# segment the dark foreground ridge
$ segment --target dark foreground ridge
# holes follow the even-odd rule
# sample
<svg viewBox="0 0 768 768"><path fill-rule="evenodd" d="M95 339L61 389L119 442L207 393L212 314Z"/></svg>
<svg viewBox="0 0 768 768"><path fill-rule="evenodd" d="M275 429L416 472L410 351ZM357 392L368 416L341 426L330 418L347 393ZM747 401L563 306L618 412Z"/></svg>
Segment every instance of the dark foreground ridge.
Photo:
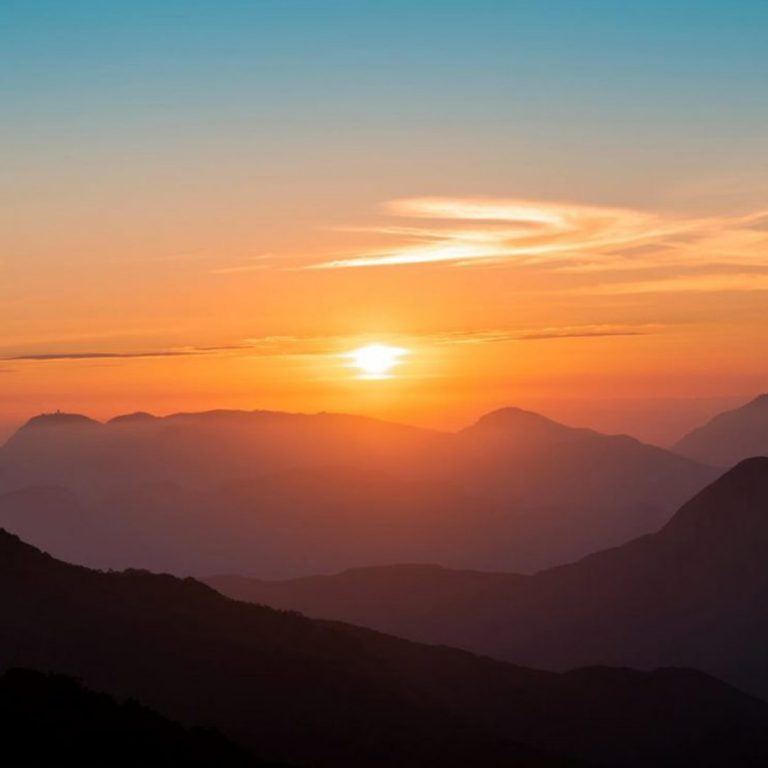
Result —
<svg viewBox="0 0 768 768"><path fill-rule="evenodd" d="M106 694L98 694L85 688L74 678L22 669L12 669L0 676L0 721L2 725L2 765L14 768L40 768L44 766L76 766L80 768L144 768L183 766L194 768L278 768L276 764L260 762L215 731L196 728L186 728L131 700L120 703Z"/></svg>
<svg viewBox="0 0 768 768"><path fill-rule="evenodd" d="M135 571L104 573L62 563L2 531L0 535L0 606L4 621L0 641L0 666L49 670L76 677L91 689L134 699L184 724L212 727L265 759L318 767L526 766L541 767L589 765L622 767L700 765L734 768L768 761L768 705L703 674L676 668L643 673L624 669L585 669L565 674L534 671L444 647L422 645L343 624L315 620L227 599L197 581Z"/></svg>

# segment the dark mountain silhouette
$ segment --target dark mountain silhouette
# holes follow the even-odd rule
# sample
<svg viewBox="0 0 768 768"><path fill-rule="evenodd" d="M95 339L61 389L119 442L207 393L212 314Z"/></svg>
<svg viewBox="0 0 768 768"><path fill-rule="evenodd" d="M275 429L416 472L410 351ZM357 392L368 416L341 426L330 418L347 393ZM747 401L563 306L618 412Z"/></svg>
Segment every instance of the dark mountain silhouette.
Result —
<svg viewBox="0 0 768 768"><path fill-rule="evenodd" d="M519 663L553 669L595 664L625 665L644 668L669 665L697 667L762 696L768 696L768 613L765 609L768 592L768 458L753 458L739 464L683 506L659 532L533 576L448 570L430 565L352 570L336 575L276 582L227 577L214 578L208 582L229 595L319 616L346 620L421 641L442 642Z"/></svg>
<svg viewBox="0 0 768 768"><path fill-rule="evenodd" d="M62 563L0 531L0 668L25 667L75 676L91 689L133 698L182 723L217 728L229 738L266 758L317 767L452 766L662 766L701 765L733 768L763 764L768 758L768 705L701 673L677 668L648 672L604 668L584 669L562 674L529 670L447 648L421 645L348 625L315 620L227 599L199 582L137 571L104 573Z"/></svg>
<svg viewBox="0 0 768 768"><path fill-rule="evenodd" d="M768 454L768 394L763 394L739 408L722 413L716 416L703 426L693 430L676 443L674 450L680 454L702 462L716 466L729 467L746 458Z"/></svg>
<svg viewBox="0 0 768 768"><path fill-rule="evenodd" d="M244 750L214 731L197 728L188 729L131 700L119 703L106 694L89 691L73 678L23 669L12 669L0 676L0 721L2 725L2 764L8 768L41 768L45 766L77 766L81 768L210 768L214 766L237 768L277 768L277 764L269 764L255 760Z"/></svg>
<svg viewBox="0 0 768 768"><path fill-rule="evenodd" d="M210 573L226 569L276 577L414 560L438 562L451 567L531 570L576 558L598 548L624 542L659 525L681 502L713 478L712 469L629 438L570 428L520 409L504 409L488 415L467 429L452 435L348 415L224 411L156 417L139 412L104 423L65 413L34 418L0 449L0 492L55 486L74 493L82 518L90 520L88 534L62 548L63 535L52 541L56 512L48 504L42 538L31 527L36 505L26 508L22 496L14 497L20 507L0 520L12 530L21 517L31 542L47 546L64 559L101 567L134 565L179 573ZM66 501L60 519L72 519L71 501Z"/></svg>

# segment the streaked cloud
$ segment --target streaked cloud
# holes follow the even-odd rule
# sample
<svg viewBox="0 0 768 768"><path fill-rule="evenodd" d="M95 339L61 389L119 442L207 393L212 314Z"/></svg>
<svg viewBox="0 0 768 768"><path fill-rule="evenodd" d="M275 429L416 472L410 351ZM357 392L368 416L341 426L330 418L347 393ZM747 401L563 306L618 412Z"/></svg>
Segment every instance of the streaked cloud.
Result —
<svg viewBox="0 0 768 768"><path fill-rule="evenodd" d="M0 356L0 360L24 363L68 361L125 360L223 355L228 354L259 357L339 355L374 338L344 335L291 336L287 334L249 338L240 342L215 346L192 346L183 348L136 351L67 351L33 352ZM645 324L641 325L593 325L508 329L490 329L424 332L405 334L378 334L375 339L383 338L389 342L413 346L433 346L522 342L555 339L642 335L658 332L662 326ZM11 369L0 369L1 373Z"/></svg>
<svg viewBox="0 0 768 768"><path fill-rule="evenodd" d="M250 349L249 344L234 344L230 345L203 347L187 347L175 349L165 349L134 351L67 351L33 352L2 356L0 360L8 361L27 362L99 360L185 357L227 352L238 350Z"/></svg>
<svg viewBox="0 0 768 768"><path fill-rule="evenodd" d="M248 354L271 355L329 355L347 352L351 348L379 339L395 345L414 346L474 345L534 341L556 339L643 335L659 332L664 327L658 324L595 324L555 327L511 328L505 329L477 329L446 331L429 331L401 334L381 334L369 337L331 336L272 336L246 340Z"/></svg>
<svg viewBox="0 0 768 768"><path fill-rule="evenodd" d="M643 280L605 284L587 289L590 294L624 295L633 294L687 292L745 292L768 291L768 274L742 273L728 274L683 275L653 280L643 281Z"/></svg>
<svg viewBox="0 0 768 768"><path fill-rule="evenodd" d="M160 351L132 352L60 352L25 354L10 356L1 359L9 361L40 361L63 360L83 360L116 359L124 358L128 359L158 357L174 357L195 354L195 351L174 351L158 350Z"/></svg>
<svg viewBox="0 0 768 768"><path fill-rule="evenodd" d="M431 220L429 226L387 226L370 230L395 241L393 246L325 261L312 268L333 269L439 264L467 266L495 263L542 268L552 272L582 274L662 268L684 270L692 267L730 265L749 267L768 266L768 211L759 211L748 215L727 217L685 217L623 208L487 198L410 198L389 202L385 209L396 217ZM699 278L686 282L677 274L669 276L681 289L704 290L703 285L716 285L718 281ZM650 281L639 278L634 282L664 283L666 276ZM722 286L738 284L737 278L722 279Z"/></svg>
<svg viewBox="0 0 768 768"><path fill-rule="evenodd" d="M599 325L569 326L514 330L496 330L462 331L428 335L423 337L436 344L476 344L499 343L545 340L552 339L570 339L596 337L645 335L660 331L663 326L655 324L627 325L604 324Z"/></svg>

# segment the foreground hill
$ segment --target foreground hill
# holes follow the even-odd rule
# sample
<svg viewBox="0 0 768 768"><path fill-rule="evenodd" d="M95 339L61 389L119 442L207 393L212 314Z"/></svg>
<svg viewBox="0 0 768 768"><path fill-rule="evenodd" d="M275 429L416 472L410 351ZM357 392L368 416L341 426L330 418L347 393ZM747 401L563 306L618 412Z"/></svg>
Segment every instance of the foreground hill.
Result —
<svg viewBox="0 0 768 768"><path fill-rule="evenodd" d="M668 665L684 665L699 668L768 697L768 612L768 458L747 459L691 500L657 533L532 576L447 570L429 565L354 570L336 575L277 582L231 577L214 578L208 582L229 595L280 607L297 609L314 616L339 618L422 641L443 642L518 663L555 669L594 664L626 665L647 668Z"/></svg>
<svg viewBox="0 0 768 768"><path fill-rule="evenodd" d="M698 672L677 669L643 672L606 668L584 669L562 674L529 670L447 648L421 645L347 625L315 620L229 600L198 582L139 572L103 573L63 564L4 532L0 533L0 609L4 618L0 639L0 669L23 666L75 676L90 688L136 699L181 722L213 727L265 758L318 767L499 766L662 766L697 765L733 767L763 764L768 758L768 705Z"/></svg>
<svg viewBox="0 0 768 768"><path fill-rule="evenodd" d="M177 766L181 768L269 768L278 766L257 761L242 749L215 732L198 729L188 729L161 716L133 701L118 703L112 697L85 689L78 681L64 676L14 668L0 676L0 720L2 724L2 763L9 768L39 768L43 766L76 766L82 768L155 768Z"/></svg>
<svg viewBox="0 0 768 768"><path fill-rule="evenodd" d="M660 525L682 501L713 478L712 469L633 439L568 427L518 409L504 409L483 417L474 426L452 435L347 415L222 411L157 418L139 413L103 424L79 415L53 414L32 419L0 449L0 523L64 559L99 567L141 567L191 574L241 570L272 578L365 565L380 565L415 560L462 568L530 570L562 562L628 539Z"/></svg>
<svg viewBox="0 0 768 768"><path fill-rule="evenodd" d="M674 446L674 450L680 454L702 462L717 466L729 467L746 458L754 456L768 455L768 394L763 394L739 408L719 414L704 425L688 433Z"/></svg>

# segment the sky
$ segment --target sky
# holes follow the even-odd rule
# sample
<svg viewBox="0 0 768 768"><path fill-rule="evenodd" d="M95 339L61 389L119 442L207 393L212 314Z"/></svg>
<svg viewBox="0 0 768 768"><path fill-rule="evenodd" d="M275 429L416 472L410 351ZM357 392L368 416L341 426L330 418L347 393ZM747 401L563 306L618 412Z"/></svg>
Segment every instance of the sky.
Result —
<svg viewBox="0 0 768 768"><path fill-rule="evenodd" d="M768 56L768 4L760 0L647 0L439 1L344 0L1 0L0 28L0 433L41 410L76 410L102 418L134 409L160 413L221 407L348 411L453 429L502 404L532 408L565 421L667 442L711 413L768 389ZM370 341L409 349L391 378L357 377L345 353Z"/></svg>

